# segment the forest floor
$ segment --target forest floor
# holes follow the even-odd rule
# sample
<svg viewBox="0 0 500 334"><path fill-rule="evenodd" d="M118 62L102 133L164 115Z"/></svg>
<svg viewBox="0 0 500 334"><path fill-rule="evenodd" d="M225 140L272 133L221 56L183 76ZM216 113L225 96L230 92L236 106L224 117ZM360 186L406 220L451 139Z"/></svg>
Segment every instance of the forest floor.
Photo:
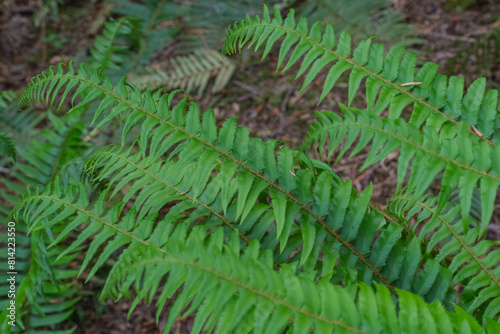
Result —
<svg viewBox="0 0 500 334"><path fill-rule="evenodd" d="M347 80L340 82L321 104L317 104L325 73L319 75L306 91L299 94L302 82L294 80L292 75L276 73L277 52L262 63L252 56L249 62L240 62L227 88L219 94L197 99L201 107L213 108L217 117L221 121L229 117L238 117L238 124L249 127L252 135L260 138L281 140L296 148L301 144L309 127L315 119L314 110L326 110L339 111L338 103L347 101ZM18 89L26 85L32 76L59 62L80 57L87 52L106 17L106 7L101 3L91 6L84 1L69 1L78 11L66 9L60 11L59 32L57 36L44 33L45 38L54 38L49 44L40 40L40 29L46 29L44 24L37 27L32 22L33 10L40 1L30 0L34 7L19 1L9 0L1 12L0 49L0 89ZM425 0L417 1L393 0L392 10L404 14L405 22L415 26L424 43L412 46L422 62L431 61L440 64L440 74L464 75L468 84L479 76L486 75L494 88L497 81L500 85L500 64L498 60L490 66L481 65L480 54L468 54L478 40L500 25L500 5L490 1L479 1L463 10L450 7L461 1ZM156 325L154 305L139 304L127 321L127 314L132 302L125 300L117 303L111 302L99 303L97 294L89 293L83 299L81 311L78 315L82 324L76 333L158 333L166 320L165 311L160 318L160 327ZM374 190L372 201L382 208L395 189L398 154L394 153L379 163L359 172L365 156L359 155L352 159L343 158L332 168L344 179L351 179L357 190L361 191L373 182ZM488 237L500 241L500 202L497 198L493 223L488 232ZM175 329L177 333L189 333L191 319L177 321ZM87 287L87 291L99 292L99 284L91 282ZM363 99L362 93L358 93L359 100Z"/></svg>

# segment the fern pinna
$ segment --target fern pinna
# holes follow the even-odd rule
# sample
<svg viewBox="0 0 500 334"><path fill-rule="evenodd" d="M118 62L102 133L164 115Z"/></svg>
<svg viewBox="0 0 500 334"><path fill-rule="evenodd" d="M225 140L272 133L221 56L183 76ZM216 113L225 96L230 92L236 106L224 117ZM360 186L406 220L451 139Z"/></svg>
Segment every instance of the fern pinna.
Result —
<svg viewBox="0 0 500 334"><path fill-rule="evenodd" d="M79 274L89 267L88 281L117 251L121 251L107 279L101 298L131 296L130 289L136 290L132 310L142 298L151 303L157 295L158 317L169 299L179 292L169 314L165 332L169 331L177 317L196 313L193 332L270 332L295 331L389 333L424 331L443 333L498 332L500 291L496 272L497 252L491 250L495 243L480 240L491 217L497 186L495 131L490 125L498 121L490 109L493 93L477 97L483 86L479 80L462 99L460 80L436 75L434 64L427 64L414 76L416 57L397 47L384 56L382 45L362 41L351 56L350 34L342 33L337 48L331 27L312 26L310 33L304 18L296 25L292 11L283 22L277 10L272 21L266 10L262 18L247 19L228 30L225 52L237 51L247 42L265 46L265 56L280 37L286 36L280 49L278 68L293 48L286 70L305 55L299 74L307 73L304 88L329 62L333 62L320 98L324 98L342 73L351 69L349 103L366 77L368 111L341 106L343 117L329 112L318 113L319 121L312 128L304 146L317 148L331 156L347 134L343 155L361 134L353 155L372 142L365 166L373 164L401 146L399 189L385 212L370 204L372 186L358 195L349 181L342 182L329 165L309 157L307 153L250 137L247 127L238 127L235 119L228 119L218 128L212 109L201 114L199 107L179 92L141 90L124 78L115 84L102 71L81 65L77 71L70 62L66 71L62 64L34 78L22 98L22 102L53 104L59 94L62 101L81 99L74 109L98 102L93 119L94 131L117 117L123 122L122 145L106 147L94 153L86 162L86 172L107 186L94 201L84 181L67 183L58 179L44 187L30 190L16 207L12 217L28 220L30 232L39 233L65 221L48 248L56 247L76 230L81 232L59 257L64 257L90 242ZM469 218L470 195L479 180L483 206L481 224ZM425 193L429 184L443 169L441 193L436 197ZM459 184L461 206L451 206L446 195ZM463 139L472 156L457 151L451 139ZM404 106L413 105L409 121L400 118ZM414 160L407 187L403 187L407 167ZM389 118L379 117L389 105ZM491 124L478 120L481 111ZM404 83L423 82L410 89ZM481 162L476 152L490 158ZM465 291L457 293L457 285L462 285ZM469 174L479 175L470 181Z"/></svg>

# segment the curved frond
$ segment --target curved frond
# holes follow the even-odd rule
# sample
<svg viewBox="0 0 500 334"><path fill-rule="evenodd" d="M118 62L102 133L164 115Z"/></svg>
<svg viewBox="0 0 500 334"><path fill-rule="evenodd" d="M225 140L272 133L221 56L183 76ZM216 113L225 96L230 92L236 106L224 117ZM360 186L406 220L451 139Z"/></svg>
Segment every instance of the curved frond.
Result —
<svg viewBox="0 0 500 334"><path fill-rule="evenodd" d="M480 240L481 230L476 227L464 230L464 226L471 224L468 218L459 219L460 208L456 206L447 206L442 214L436 215L436 208L438 204L438 198L426 195L416 197L412 194L398 192L389 201L388 210L401 219L409 220L414 216L416 220L412 228L419 236L419 240L428 240L427 252L439 245L439 253L435 259L450 261L450 268L454 278L452 284L456 285L460 284L465 288L459 297L458 304L478 319L485 317L496 318L500 313L500 281L499 250L496 249L500 241ZM431 216L436 218L426 221Z"/></svg>
<svg viewBox="0 0 500 334"><path fill-rule="evenodd" d="M457 308L455 312L462 312L460 317L448 312L437 302L427 306L421 298L403 290L397 290L399 297L399 315L390 294L389 289L381 285L377 286L377 297L367 285L360 284L358 291L353 285L348 288L332 285L327 276L315 283L309 278L295 276L296 264L285 265L277 272L272 268L269 251L258 252L260 245L255 240L241 249L239 238L240 232L236 230L223 243L225 233L222 229L199 225L187 231L190 220L176 223L172 212L156 223L157 212L148 215L137 225L135 217L137 211L134 206L127 212L123 212L124 203L118 203L109 210L104 212L105 192L94 205L90 205L83 187L62 189L57 182L46 188L42 194L36 191L23 199L23 204L16 212L16 217L27 217L31 230L43 229L58 220L74 215L74 220L65 228L60 237L68 233L81 223L88 222L75 242L59 256L63 256L91 235L95 234L87 252L82 269L89 265L93 257L97 258L89 275L89 279L109 256L120 247L127 246L112 269L101 296L127 296L132 283L137 291L134 307L142 298L151 301L156 292L161 292L157 305L160 313L169 298L183 285L183 289L169 312L167 331L179 315L192 303L184 315L198 309L193 332L198 332L203 328L209 331L215 327L217 332L266 329L271 332L278 332L292 321L292 328L314 328L321 331L331 331L338 327L350 331L365 333L398 333L416 324L409 319L414 302L419 305L419 312L430 312L437 318L429 323L433 316L422 319L421 326L437 326L447 332L461 332L460 328L466 323L479 333L484 331L473 318ZM98 256L97 250L102 245L106 245ZM168 273L168 278L164 287L162 282ZM499 325L491 322L490 327L495 328ZM60 242L57 238L51 246Z"/></svg>
<svg viewBox="0 0 500 334"><path fill-rule="evenodd" d="M437 127L448 121L459 126L459 121L464 121L473 135L480 136L472 129L472 125L481 133L480 137L493 145L487 138L493 136L496 142L499 132L493 126L497 121L497 90L492 90L485 93L485 78L477 79L468 89L464 97L464 79L460 77L447 77L437 73L437 64L427 63L415 74L416 56L410 53L404 53L404 47L396 46L385 55L383 45L378 43L371 45L371 39L364 40L352 49L351 38L347 31L343 31L337 39L331 26L327 23L325 31L322 31L321 23L317 22L309 30L306 19L302 18L296 24L292 9L283 22L280 11L276 9L272 19L265 6L262 17L255 15L252 21L248 15L245 20L234 24L227 32L223 53L230 54L240 51L245 44L256 49L263 46L263 59L269 53L280 38L284 37L279 50L278 69L281 68L287 54L292 53L283 72L303 58L297 76L307 73L301 90L305 89L322 69L329 69L320 98L320 102L328 94L339 77L345 72L349 72L349 106L359 88L362 80L366 78L367 109L378 115L389 106L389 118L399 118L404 107L411 105L413 110L409 122L419 128L422 124Z"/></svg>
<svg viewBox="0 0 500 334"><path fill-rule="evenodd" d="M105 73L109 70L116 70L120 69L121 73L128 71L122 67L127 67L128 44L120 45L119 40L125 36L132 34L133 26L131 18L127 17L123 17L116 19L111 19L104 24L103 36L96 36L94 43L94 48L90 49L90 52L93 59L89 64L95 68L100 67L101 71Z"/></svg>
<svg viewBox="0 0 500 334"><path fill-rule="evenodd" d="M438 173L445 171L441 183L440 204L437 209L437 214L443 209L453 189L458 186L462 217L467 218L470 213L472 191L478 184L481 194L481 232L485 231L491 219L497 191L500 181L500 148L480 141L477 137L469 135L464 123L460 128L444 125L438 133L433 126L424 126L422 132L415 126L400 119L381 119L367 110L350 109L341 105L343 117L331 112L316 113L320 120L311 127L311 131L304 145L306 147L317 146L321 152L327 152L328 159L346 136L347 138L336 160L338 160L357 142L350 156L357 154L371 142L371 148L362 168L365 168L385 158L390 153L400 148L398 163L398 188L402 185L411 162L411 172L408 185L419 195L426 191Z"/></svg>

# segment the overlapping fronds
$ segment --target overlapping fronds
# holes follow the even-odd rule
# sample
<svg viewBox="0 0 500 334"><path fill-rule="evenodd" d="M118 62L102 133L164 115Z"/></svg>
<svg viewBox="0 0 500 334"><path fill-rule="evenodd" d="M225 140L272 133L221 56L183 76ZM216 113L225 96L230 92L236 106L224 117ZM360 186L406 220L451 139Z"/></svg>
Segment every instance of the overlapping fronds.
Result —
<svg viewBox="0 0 500 334"><path fill-rule="evenodd" d="M94 43L94 47L90 51L92 58L90 65L94 67L100 67L100 69L103 73L107 73L107 70L112 71L120 70L121 73L126 73L131 64L130 54L128 41L119 42L122 40L130 36L133 32L133 22L130 17L125 16L117 19L111 19L104 24L104 29L101 36L96 36Z"/></svg>
<svg viewBox="0 0 500 334"><path fill-rule="evenodd" d="M88 162L89 169L99 168L98 179L110 179L109 187L116 194L126 185L126 193L123 197L123 202L135 198L135 205L140 209L137 219L141 219L152 212L156 212L170 202L177 201L170 211L179 214L181 210L194 210L182 214L187 223L204 216L234 230L237 226L242 234L241 238L247 242L255 238L263 240L263 246L273 249L276 264L288 261L289 254L295 253L293 260L300 260L304 267L312 269L318 264L323 277L331 276L333 281L347 281L359 279L368 283L373 279L392 280L396 286L400 285L419 292L431 299L444 299L448 289L438 285L449 280L446 269L433 262L434 267L420 276L416 270L420 263L428 263L420 255L416 240L406 237L400 241L402 228L398 226L384 226L382 217L372 212L366 212L369 196L366 192L358 199L348 182L335 189L331 184L332 176L321 173L314 186L312 172L292 169L297 178L297 188L294 192L295 201L302 200L308 205L314 197L313 210L325 206L317 215L328 213L335 217L326 220L326 231L313 225L314 221L303 214L299 217L300 205L280 202L274 191L267 190L272 199L270 204L267 200L255 200L263 197L259 193L265 191L265 184L255 181L249 183L247 173L236 173L236 165L229 160L210 167L204 156L190 164L187 159L194 159L181 150L174 150L179 156L167 156L167 162L162 163L156 159L163 151L171 148L172 141L166 140L170 143L159 152L153 151L143 160L140 151L130 155L131 148L123 151L119 149L106 149L94 155ZM397 255L412 261L410 266L395 265L385 260ZM332 266L338 258L350 268L350 276ZM382 235L371 249L371 257L365 257L373 239L374 228ZM355 267L349 262L354 260L353 256L358 256L360 261L356 266L363 274L356 278ZM214 172L219 173L208 182L204 180L199 191L199 180ZM184 148L198 153L202 148L184 142ZM413 255L404 251L406 244L412 244ZM331 249L337 250L342 245L347 249L332 254ZM422 282L411 286L417 275ZM299 187L300 181L308 181L307 187ZM323 260L317 263L319 252L323 252ZM435 275L440 276L440 282L434 286ZM391 273L390 279L385 277L381 270ZM277 216L282 212L285 217L282 223ZM350 227L348 222L354 218L356 226ZM250 191L250 186L257 186L257 191ZM212 153L215 160L224 158ZM301 230L293 224L298 220ZM296 249L299 244L305 245L303 249ZM425 288L419 285L426 280ZM255 141L253 147L262 145ZM278 169L283 167L278 159ZM369 270L361 269L363 263ZM243 217L238 220L241 209ZM330 192L335 193L330 200ZM246 200L241 200L241 196L246 196ZM285 183L284 179L276 183ZM334 232L331 228L340 229ZM266 145L262 151L270 146Z"/></svg>
<svg viewBox="0 0 500 334"><path fill-rule="evenodd" d="M26 223L22 220L15 220L16 245L15 252L16 262L15 267L16 275L16 322L22 331L31 333L42 331L48 327L55 328L73 314L76 302L80 299L75 295L78 291L70 278L77 273L68 266L79 253L73 252L56 262L56 258L61 252L62 245L47 251L46 246L51 238L40 230L27 237ZM61 168L66 162L82 154L88 146L81 139L83 124L79 122L81 114L77 112L67 116L62 120L48 112L48 119L53 126L49 129L42 131L39 138L33 140L32 144L19 150L18 160L1 179L4 188L0 190L0 195L3 200L0 206L0 219L5 223L9 221L6 216L10 215L14 206L30 185L43 185L53 181ZM8 326L9 309L3 306L0 318L0 333L8 333L16 328ZM5 305L11 300L7 295L9 282L3 279L0 286L1 291L0 304ZM1 261L5 266L8 262L6 256L8 252L5 248L1 255ZM1 242L7 241L7 233L0 233ZM57 235L57 227L50 232ZM34 119L28 117L23 123ZM28 129L35 125L28 123ZM27 113L20 113L21 117Z"/></svg>
<svg viewBox="0 0 500 334"><path fill-rule="evenodd" d="M464 225L475 224L470 218L459 218L460 207L450 205L446 207L442 214L436 215L436 208L438 204L438 198L428 195L417 196L410 192L399 191L389 201L388 211L403 220L416 219L411 229L419 235L419 239L428 241L427 253L438 246L439 253L435 259L441 261L446 259L451 262L449 267L454 277L452 284L461 284L464 289L459 297L458 304L478 319L485 317L496 318L500 313L500 266L498 266L499 251L496 246L500 244L500 241L480 240L480 230L477 226L464 231ZM429 220L432 215L436 217Z"/></svg>
<svg viewBox="0 0 500 334"><path fill-rule="evenodd" d="M87 174L106 187L94 201L86 183L56 177L62 163L77 174L84 173L80 161L74 164L67 157L81 155L81 140L72 135L65 123L51 116L58 133L43 133L48 142L76 148L62 157L43 145L23 159L40 166L43 186L28 192L15 207L13 216L20 221L26 220L41 253L59 255L37 263L39 271L49 274L43 279L56 280L49 267L73 256L88 240L89 244L79 274L88 268L90 280L111 257L121 252L106 281L102 296L127 297L133 285L136 295L130 313L142 298L151 303L157 295L158 316L174 293L177 299L169 310L166 332L178 317L197 311L193 332L275 332L292 331L396 333L416 331L474 333L499 332L500 286L499 280L497 243L481 240L491 217L500 179L500 150L496 147L498 122L496 92L485 93L484 79L473 82L464 97L463 79L436 75L436 64L427 63L415 74L416 58L398 46L385 55L382 46L365 39L351 53L351 37L344 31L337 42L330 24L323 33L320 23L309 29L304 18L296 25L292 10L284 21L277 9L272 21L265 8L263 17L248 18L228 30L225 53L239 52L244 44L264 46L264 57L283 36L278 59L278 69L291 52L285 70L303 58L298 75L306 74L304 89L322 69L329 70L320 100L326 96L342 73L349 70L349 105L365 77L368 111L341 107L343 117L330 112L320 112L304 145L330 157L344 141L339 158L353 147L352 156L372 144L363 167L371 166L399 148L398 189L405 183L408 166L412 166L406 190L395 195L386 213L370 205L372 185L358 195L349 180L342 182L329 166L290 148L250 137L247 127L238 127L235 119L227 119L219 128L212 110L204 112L177 91L167 94L163 90L141 89L123 78L116 83L97 68L56 66L33 79L20 101L52 105L60 95L60 106L70 98L75 118L85 106L96 105L92 123L95 131L115 120L122 121L121 146L109 146L93 154L85 164ZM132 20L130 35L136 33L137 55L131 69L150 61L159 21L174 17L165 11L171 4L154 0L141 3L123 2L127 12L135 11L139 20ZM480 191L481 224L469 218L474 189ZM186 79L194 68L175 59L175 72L169 77ZM437 176L443 181L438 197L426 197L425 192ZM105 54L113 44L111 33L98 47ZM449 196L457 188L460 206L449 205ZM201 75L183 84L200 86L205 77ZM411 117L401 117L402 110L412 104ZM38 164L44 153L54 165ZM381 118L382 112L389 106L389 118ZM40 235L49 230L50 242ZM68 134L62 142L57 139L66 130ZM80 231L76 239L68 239L74 231ZM72 298L64 310L74 307ZM119 28L113 23L107 31ZM23 172L34 179L26 167Z"/></svg>
<svg viewBox="0 0 500 334"><path fill-rule="evenodd" d="M390 2L385 0L361 0L340 2L338 1L320 0L306 1L294 0L289 3L289 7L294 8L296 12L314 22L330 23L336 31L348 30L356 42L376 35L378 39L391 45L409 45L423 42L415 37L417 33L415 28L411 25L403 22L405 16L390 9Z"/></svg>
<svg viewBox="0 0 500 334"><path fill-rule="evenodd" d="M433 126L424 126L422 132L412 124L401 119L382 119L367 110L351 109L341 106L343 117L331 112L317 113L320 122L315 122L305 143L305 147L316 146L321 155L324 151L330 157L346 136L347 138L336 160L344 155L360 137L350 156L357 154L371 142L371 148L362 168L365 168L380 161L393 151L401 148L398 160L398 188L402 185L411 162L411 172L408 186L419 195L426 191L438 173L444 171L441 181L440 203L437 208L437 214L444 208L453 189L458 187L462 217L466 220L469 216L473 191L478 183L481 195L481 232L485 231L491 219L497 191L500 184L500 147L488 144L469 134L464 123L458 128L445 123L438 133Z"/></svg>
<svg viewBox="0 0 500 334"><path fill-rule="evenodd" d="M404 290L397 290L400 296L397 311L388 289L378 284L375 291L365 284L343 288L337 285L332 285L325 279L314 282L304 277L295 277L293 265L276 272L265 258L266 253L257 253L258 243L254 243L241 251L236 231L223 249L216 246L217 230L207 239L206 229L201 228L186 236L184 232L174 231L164 249L148 248L138 244L134 252L129 252L120 257L104 290L105 294L126 295L134 282L144 282L135 286L139 296L134 304L144 297L151 299L159 287L163 287L158 304L160 308L165 299L172 296L182 285L182 289L170 311L165 331L169 331L178 315L186 316L198 308L192 332L239 333L255 332L278 333L285 331L303 333L312 330L321 333L394 333L410 332L461 333L484 333L483 328L469 315L457 307L455 313L448 312L437 302L428 305L420 298ZM493 333L500 329L498 323L487 320L488 332ZM162 286L163 279L167 277L167 284Z"/></svg>
<svg viewBox="0 0 500 334"><path fill-rule="evenodd" d="M376 295L368 285L360 284L358 289L353 285L348 289L330 283L327 276L316 282L307 276L299 277L295 274L297 263L285 265L277 272L273 268L272 254L256 240L241 248L241 232L236 230L228 235L223 229L200 225L188 230L191 219L176 221L175 210L156 223L157 211L138 221L135 206L123 213L124 203L118 203L109 210L104 211L105 192L94 205L90 205L83 186L63 188L56 182L47 187L43 193L35 192L26 196L15 216L28 218L31 230L40 230L72 215L74 219L59 236L64 236L83 223L88 223L78 238L61 256L79 245L92 234L96 234L87 251L82 270L96 258L89 275L89 279L113 252L123 246L128 246L119 257L108 278L102 296L129 296L129 290L133 285L138 293L130 312L142 298L151 302L157 291L160 295L157 303L159 315L168 300L183 285L182 291L171 308L165 331L169 330L177 317L184 311L184 316L198 309L192 332L203 330L225 333L233 331L244 332L254 329L259 332L265 328L268 333L279 333L286 325L301 332L309 328L322 332L337 329L365 333L398 333L411 327L436 328L445 333L484 332L483 328L469 315L457 308L454 313L447 312L438 302L428 305L420 298L404 290L396 290L399 296L398 313L387 287L378 284ZM500 326L495 322L488 320L489 331L493 332ZM422 316L416 325L414 317L415 307ZM98 254L97 249L104 244L104 249ZM58 237L52 245L59 242Z"/></svg>
<svg viewBox="0 0 500 334"><path fill-rule="evenodd" d="M132 40L132 45L134 48L133 59L130 65L130 71L135 72L138 67L149 63L155 54L160 49L175 36L177 30L176 28L163 25L161 23L168 21L177 19L183 12L183 7L174 2L165 0L151 0L138 2L126 1L115 1L116 5L114 12L127 16L135 17L133 31L129 36Z"/></svg>
<svg viewBox="0 0 500 334"><path fill-rule="evenodd" d="M243 46L248 43L249 47L264 47L263 58L271 51L280 37L285 37L279 48L278 70L283 65L286 55L292 52L283 72L303 58L297 76L307 73L302 87L303 91L322 70L328 70L321 96L320 101L328 94L339 77L345 72L349 72L349 106L362 81L366 78L366 87L367 109L378 115L390 105L390 118L398 118L405 107L412 104L410 123L419 127L423 124L435 127L449 121L458 126L460 119L470 127L469 131L475 135L480 136L491 144L500 140L499 133L500 119L497 115L497 90L492 90L485 93L485 78L477 79L468 89L464 97L464 79L460 77L447 77L437 73L437 64L428 62L415 74L416 56L410 53L404 53L404 46L396 46L385 55L383 45L378 43L371 45L371 38L360 42L355 48L351 48L351 37L347 31L343 31L337 40L332 27L328 23L324 32L319 22L308 28L306 19L302 18L296 24L292 9L283 22L280 11L275 8L274 19L270 17L266 6L262 17L254 16L253 20L248 17L239 23L235 23L227 32L223 52L229 54L240 52ZM479 131L479 135L473 130L473 126Z"/></svg>
<svg viewBox="0 0 500 334"><path fill-rule="evenodd" d="M201 95L207 86L209 80L213 78L213 83L210 90L211 93L216 93L222 90L226 86L234 71L235 67L231 60L223 56L218 52L208 49L198 49L189 55L173 57L162 68L150 67L146 67L137 73L129 77L130 82L136 84L142 84L158 86L167 90L178 89L183 89L189 92L197 92L197 95Z"/></svg>

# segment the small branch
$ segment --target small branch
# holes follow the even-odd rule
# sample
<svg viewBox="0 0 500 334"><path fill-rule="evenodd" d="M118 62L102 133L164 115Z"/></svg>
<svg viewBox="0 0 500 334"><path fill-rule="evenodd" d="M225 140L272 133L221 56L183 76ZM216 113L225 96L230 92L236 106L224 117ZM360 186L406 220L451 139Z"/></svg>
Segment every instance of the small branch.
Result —
<svg viewBox="0 0 500 334"><path fill-rule="evenodd" d="M243 83L236 80L232 80L233 83L237 86L246 90L251 93L255 95L258 95L259 93L259 91L253 87Z"/></svg>

